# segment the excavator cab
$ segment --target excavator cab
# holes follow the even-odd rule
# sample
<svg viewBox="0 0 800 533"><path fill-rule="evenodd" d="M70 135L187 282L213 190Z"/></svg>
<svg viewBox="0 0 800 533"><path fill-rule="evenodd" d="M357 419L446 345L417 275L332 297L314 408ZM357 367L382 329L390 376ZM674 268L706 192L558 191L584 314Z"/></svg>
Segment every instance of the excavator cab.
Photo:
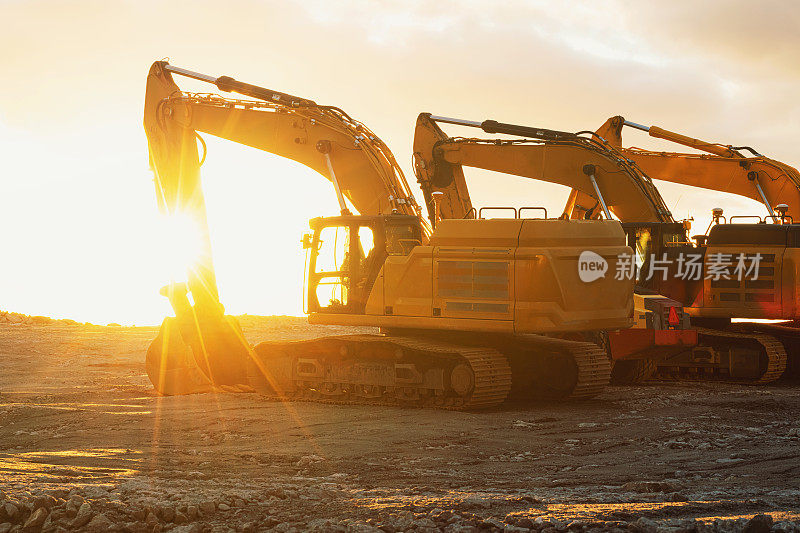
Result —
<svg viewBox="0 0 800 533"><path fill-rule="evenodd" d="M335 217L321 217L310 220L312 233L304 239L304 244L310 252L307 263L306 312L364 314L366 303L379 272L387 257L391 255L408 255L413 247L422 244L423 231L418 217L407 215L360 216L346 215Z"/></svg>
<svg viewBox="0 0 800 533"><path fill-rule="evenodd" d="M634 260L636 267L636 285L639 290L644 289L660 294L669 294L684 305L690 305L701 288L701 281L693 286L685 281L686 262L691 255L702 254L702 249L694 248L687 235L683 222L668 222L666 223L621 223L626 234L627 244L634 252ZM696 268L702 268L701 261Z"/></svg>

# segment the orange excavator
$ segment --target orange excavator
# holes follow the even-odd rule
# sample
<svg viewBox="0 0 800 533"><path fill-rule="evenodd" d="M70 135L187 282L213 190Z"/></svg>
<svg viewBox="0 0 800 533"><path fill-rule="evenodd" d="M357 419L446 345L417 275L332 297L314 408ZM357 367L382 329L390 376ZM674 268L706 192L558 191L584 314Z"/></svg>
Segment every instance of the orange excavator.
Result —
<svg viewBox="0 0 800 533"><path fill-rule="evenodd" d="M224 77L211 77L161 62L153 63L147 78L144 123L160 209L174 220L190 220L200 235L203 251L187 271L187 280L164 288L177 316L166 319L147 353L147 372L158 393L177 394L214 390L254 389L273 398L312 398L320 401L412 404L458 409L475 409L495 406L510 398L586 398L596 396L610 379L610 365L604 351L593 341L599 331L629 328L633 312L633 281L604 275L602 263L613 263L619 255L631 254L618 221L530 219L442 219L430 228L389 148L371 131L339 108ZM302 239L308 255L305 293L310 323L378 327L381 334L326 337L308 341L248 343L234 318L226 315L217 293L200 171L201 159L197 144L203 132L298 161L332 182L342 215L310 220L311 232ZM180 91L173 76L186 76L247 97L242 100ZM582 282L583 270L599 270L600 275Z"/></svg>
<svg viewBox="0 0 800 533"><path fill-rule="evenodd" d="M479 122L421 113L416 122L413 153L415 171L430 212L441 218L481 218L482 212L473 208L463 167L479 168L568 186L592 199L582 213L591 212L593 216L581 217L647 221L682 232L683 224L676 222L649 178L611 147L594 137L560 131L502 123L490 120ZM613 362L612 383L630 383L647 379L656 369L655 362L689 349L697 344L697 332L690 327L689 319L679 302L652 292L639 290L634 296L636 324L634 328L609 332L602 336ZM486 133L511 135L522 139L498 138L486 139L450 137L440 128L441 123L482 129ZM430 218L434 225L438 218ZM520 215L514 208L514 216Z"/></svg>
<svg viewBox="0 0 800 533"><path fill-rule="evenodd" d="M774 273L771 265L763 265L762 280L752 279L753 274L734 280L705 279L711 266L702 261L711 254L723 254L729 263L737 256L750 260L758 250L753 250L750 242L735 240L726 243L727 248L708 251L688 237L689 223L674 220L649 175L630 152L621 150L614 141L613 128L618 122L611 120L596 132L571 133L490 121L476 122L422 114L418 119L415 146L415 167L427 199L440 191L454 190L458 193L443 196L459 199L443 206L443 211L454 217L473 217L475 213L471 208L462 167L477 167L565 185L572 188L562 217L569 219L617 218L621 221L631 247L636 253L625 274L633 276L637 283L637 309L661 302L661 309L684 310L697 322L691 333L700 337L697 346L675 342L677 335L690 334L663 329L665 322L646 321L641 332L632 329L609 335L611 357L635 375L641 376L657 362L684 376L731 379L753 383L765 383L779 378L787 366L787 345L762 329L730 330L719 326L720 310L699 309L697 304L708 291L732 283L740 284L748 290L746 299L766 300L759 289L773 282ZM512 135L523 139L494 138L484 139L447 137L436 123L448 123L477 128L487 133ZM648 335L638 351L631 350L633 334ZM760 249L765 261L773 260L776 249ZM659 336L672 348L655 351ZM593 153L591 164L586 164L586 151ZM685 276L693 268L700 276ZM783 223L777 230L787 231ZM565 172L571 163L573 172ZM728 264L732 272L737 264Z"/></svg>
<svg viewBox="0 0 800 533"><path fill-rule="evenodd" d="M696 323L721 328L743 335L763 335L778 340L788 354L788 374L796 377L800 372L800 330L796 327L800 314L800 225L794 222L800 215L800 172L787 164L768 158L749 146L733 146L707 142L654 126L644 126L617 116L609 119L598 132L652 178L746 197L764 204L765 215L737 216L725 217L721 208L714 208L712 215L712 224L706 234L693 236L696 245L706 258L718 257L729 258L724 265L733 271L736 255L740 253L760 257L758 279L742 279L730 275L715 279L711 276L685 293L681 299ZM652 137L667 140L705 153L691 153L652 151L635 148L622 148L622 129L626 126L647 132ZM731 325L733 319L760 319L756 322L741 321ZM763 320L780 320L784 323L768 323ZM710 261L706 260L705 267L707 272Z"/></svg>

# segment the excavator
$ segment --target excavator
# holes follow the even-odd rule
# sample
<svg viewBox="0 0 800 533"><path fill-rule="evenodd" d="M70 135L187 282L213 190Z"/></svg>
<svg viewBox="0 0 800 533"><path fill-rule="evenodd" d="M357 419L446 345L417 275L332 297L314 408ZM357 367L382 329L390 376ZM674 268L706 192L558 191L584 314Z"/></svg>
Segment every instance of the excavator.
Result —
<svg viewBox="0 0 800 533"><path fill-rule="evenodd" d="M422 113L417 118L413 147L414 169L430 213L438 213L430 219L434 226L438 217L460 219L481 218L483 209L478 211L473 207L464 173L464 167L480 168L568 186L592 199L593 220L602 216L610 220L615 216L621 220L642 220L672 227L676 233L682 230L682 224L673 220L668 208L649 178L612 148L592 136L504 123L491 120L479 122ZM690 327L689 319L679 302L649 291L637 291L634 296L636 324L633 328L603 333L602 339L612 361L612 383L624 384L642 381L656 371L656 361L689 349L697 344L697 332ZM523 138L487 139L449 137L439 124L449 124L480 129L487 133L508 135Z"/></svg>
<svg viewBox="0 0 800 533"><path fill-rule="evenodd" d="M709 241L700 246L687 235L691 221L675 221L652 180L648 165L640 164L636 154L620 149L618 126L621 119L611 119L598 130L574 133L489 121L478 122L423 114L418 118L415 139L415 170L427 198L441 192L452 201L442 206L449 217L474 217L462 170L464 166L486 169L566 185L572 189L561 218L570 219L619 219L636 254L628 272L637 282L638 309L660 305L660 309L685 310L696 326L685 332L663 330L665 322L647 321L641 334L653 335L634 352L630 340L636 329L609 334L610 354L622 374L644 378L658 366L667 366L683 376L705 379L725 378L752 383L765 383L778 379L787 367L787 348L774 333L776 326L768 332L762 324L748 330L720 328L719 316L731 312L730 304L723 310L702 308L703 294L734 283L746 286L750 298L762 304L767 300L756 289L771 283L775 275L772 265L763 265L762 279L718 280L682 276L679 270L686 266L681 258L696 257L698 273L706 274L709 266L703 269L703 257L722 253L729 263L737 254L749 259L759 252L766 262L773 261L777 250L771 248L753 249L754 241L731 239L732 233L720 233L724 226L715 226ZM486 133L511 135L522 139L497 138L481 139L446 136L437 123L447 123L480 129ZM784 212L779 226L752 225L756 231L773 227L786 233L790 217ZM697 334L697 345L680 342L675 336ZM672 349L653 350L658 345L671 343ZM666 334L671 336L667 342L657 342ZM721 243L718 235L728 236ZM583 154L593 152L591 160ZM763 311L759 318L769 318ZM787 287L795 289L790 280ZM653 316L665 316L662 311Z"/></svg>
<svg viewBox="0 0 800 533"><path fill-rule="evenodd" d="M599 331L629 328L633 322L633 281L604 275L603 263L613 264L618 256L631 253L620 224L613 220L497 219L456 219L433 216L435 228L427 221L391 151L372 131L339 108L221 76L208 76L159 61L153 64L147 77L144 124L160 210L171 220L188 220L197 231L202 249L187 270L185 280L173 281L161 291L168 297L176 316L166 318L147 352L146 369L155 389L162 394L183 394L215 390L253 390L281 400L297 398L340 403L383 403L455 409L486 409L514 399L549 398L592 398L608 383L611 369L604 350L594 342ZM378 327L379 334L334 336L294 342L267 341L251 346L234 317L226 315L217 290L200 169L206 153L201 134L213 135L290 159L309 167L332 183L341 215L313 218L301 244L308 254L304 293L310 323ZM177 76L192 78L246 98L183 92L174 81ZM583 270L597 270L591 281L580 281ZM443 193L442 206L452 201Z"/></svg>
<svg viewBox="0 0 800 533"><path fill-rule="evenodd" d="M789 165L764 156L750 146L734 146L708 142L654 126L643 126L618 116L608 119L598 132L652 178L747 197L763 204L765 215L733 216L726 218L721 207L712 211L712 224L705 234L692 236L696 246L708 257L718 254L744 253L760 257L759 279L707 279L676 297L684 302L694 322L749 336L759 335L777 340L789 357L787 375L794 377L800 376L800 332L797 328L800 310L800 225L794 222L800 215L800 172ZM664 152L622 147L622 129L626 127L647 132L650 137L666 140L695 150L701 153ZM733 318L755 320L730 325ZM770 323L765 320L780 321L784 323Z"/></svg>

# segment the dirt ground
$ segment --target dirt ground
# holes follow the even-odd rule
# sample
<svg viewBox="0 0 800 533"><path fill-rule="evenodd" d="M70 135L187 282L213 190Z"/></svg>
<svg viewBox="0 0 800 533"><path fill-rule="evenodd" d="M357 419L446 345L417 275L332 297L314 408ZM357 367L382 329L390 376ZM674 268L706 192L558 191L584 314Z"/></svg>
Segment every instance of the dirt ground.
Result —
<svg viewBox="0 0 800 533"><path fill-rule="evenodd" d="M800 517L800 386L794 384L754 387L715 383L672 384L654 383L636 387L612 387L595 400L560 404L513 405L489 412L465 413L383 407L361 407L266 401L253 394L210 394L179 397L155 397L144 371L144 352L157 329L69 325L1 324L0 329L0 532L81 529L97 531L299 531L474 531L479 530L608 531L797 531ZM243 324L250 342L272 339L300 339L365 329L310 326L302 318L249 318Z"/></svg>

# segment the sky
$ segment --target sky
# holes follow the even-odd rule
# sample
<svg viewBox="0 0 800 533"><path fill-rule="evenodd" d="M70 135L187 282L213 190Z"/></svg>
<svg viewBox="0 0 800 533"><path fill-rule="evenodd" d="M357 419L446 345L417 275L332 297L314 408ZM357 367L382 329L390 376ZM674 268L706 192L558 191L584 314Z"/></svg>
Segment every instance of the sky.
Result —
<svg viewBox="0 0 800 533"><path fill-rule="evenodd" d="M167 57L172 64L216 76L224 75L343 108L386 140L415 188L410 162L414 120L420 111L481 121L489 119L570 131L595 129L613 114L725 144L750 145L769 156L796 166L800 163L798 84L800 80L800 5L786 2L703 1L460 1L226 1L0 0L0 73L0 309L101 323L156 324L171 310L157 290L169 279L162 257L170 250L157 209L141 121L145 80L151 62ZM336 200L329 182L300 165L225 141L206 138L210 149L203 171L222 301L232 314L302 314L303 253L299 241L311 217L337 214ZM475 205L543 205L559 213L567 190L487 172L467 172ZM659 188L676 218L695 217L695 228L706 228L711 206L722 205L730 214L761 214L763 208L752 201L665 183ZM625 144L649 148L674 149L639 132L625 130ZM180 81L188 90L211 90Z"/></svg>

